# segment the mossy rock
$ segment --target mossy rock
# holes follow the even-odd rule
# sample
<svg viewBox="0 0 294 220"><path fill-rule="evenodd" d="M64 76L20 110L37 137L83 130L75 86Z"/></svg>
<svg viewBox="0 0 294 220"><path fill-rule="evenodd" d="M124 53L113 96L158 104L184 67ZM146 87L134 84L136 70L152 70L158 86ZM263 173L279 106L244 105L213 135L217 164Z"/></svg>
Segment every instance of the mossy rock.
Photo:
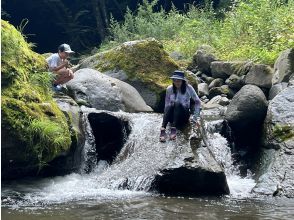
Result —
<svg viewBox="0 0 294 220"><path fill-rule="evenodd" d="M174 71L179 68L175 61L171 58L158 41L154 39L126 42L118 47L95 55L82 60L80 64L80 68L93 68L110 76L117 78L130 84L136 88L147 104L152 107L155 111L160 111L162 102L166 87L171 84L170 77ZM197 87L194 79L190 77L193 86Z"/></svg>
<svg viewBox="0 0 294 220"><path fill-rule="evenodd" d="M68 150L71 144L71 136L65 116L58 107L56 103L52 98L52 94L50 90L51 80L49 75L46 71L46 62L44 57L32 51L30 43L29 45L20 32L7 22L2 20L1 23L1 39L2 49L1 56L1 83L2 87L1 94L1 107L2 119L1 123L2 135L2 178L15 178L28 175L33 173L62 153Z"/></svg>

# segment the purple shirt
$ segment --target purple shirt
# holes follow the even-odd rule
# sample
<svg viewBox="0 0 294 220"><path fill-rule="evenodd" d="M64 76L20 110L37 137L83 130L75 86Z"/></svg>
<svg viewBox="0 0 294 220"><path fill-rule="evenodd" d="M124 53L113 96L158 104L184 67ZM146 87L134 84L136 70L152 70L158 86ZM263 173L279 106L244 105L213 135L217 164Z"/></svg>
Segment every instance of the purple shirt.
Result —
<svg viewBox="0 0 294 220"><path fill-rule="evenodd" d="M177 94L176 96L173 92L173 86L171 85L167 87L165 101L165 109L170 106L175 105L173 104L178 103L182 105L186 108L189 109L190 107L190 99L191 99L195 102L194 111L194 113L192 109L192 111L194 115L199 116L200 110L200 104L201 104L200 100L193 87L189 84L187 84L187 88L185 93L183 94L178 90L177 89Z"/></svg>

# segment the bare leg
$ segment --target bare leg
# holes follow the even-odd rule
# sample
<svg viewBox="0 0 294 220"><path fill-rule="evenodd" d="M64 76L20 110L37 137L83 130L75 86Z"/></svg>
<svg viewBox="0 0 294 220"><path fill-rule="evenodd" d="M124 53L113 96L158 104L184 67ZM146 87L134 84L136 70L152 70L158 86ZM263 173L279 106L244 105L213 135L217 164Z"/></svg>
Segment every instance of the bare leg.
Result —
<svg viewBox="0 0 294 220"><path fill-rule="evenodd" d="M63 68L64 69L59 70L56 72L57 78L54 82L54 84L63 84L69 81L74 78L74 75L72 70L71 69L67 69Z"/></svg>

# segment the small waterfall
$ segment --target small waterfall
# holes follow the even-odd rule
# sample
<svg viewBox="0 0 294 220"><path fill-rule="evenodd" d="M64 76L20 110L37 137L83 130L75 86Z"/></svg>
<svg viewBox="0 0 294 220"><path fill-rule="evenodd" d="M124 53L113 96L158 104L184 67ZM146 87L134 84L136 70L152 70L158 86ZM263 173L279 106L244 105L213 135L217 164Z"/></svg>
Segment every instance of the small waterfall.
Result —
<svg viewBox="0 0 294 220"><path fill-rule="evenodd" d="M228 142L226 138L225 138L219 133L223 124L223 120L215 120L211 121L205 121L205 129L207 132L207 138L212 152L217 162L224 168L230 190L231 197L246 197L250 196L251 191L256 184L252 176L250 171L248 171L248 175L242 179L239 169L238 165L234 165L234 161L232 157L231 149Z"/></svg>
<svg viewBox="0 0 294 220"><path fill-rule="evenodd" d="M94 137L92 129L88 119L88 112L84 112L82 117L83 117L82 123L83 121L83 129L85 133L85 142L84 147L82 153L82 163L80 172L82 173L86 172L87 173L94 169L96 167L97 163L96 150L95 137Z"/></svg>

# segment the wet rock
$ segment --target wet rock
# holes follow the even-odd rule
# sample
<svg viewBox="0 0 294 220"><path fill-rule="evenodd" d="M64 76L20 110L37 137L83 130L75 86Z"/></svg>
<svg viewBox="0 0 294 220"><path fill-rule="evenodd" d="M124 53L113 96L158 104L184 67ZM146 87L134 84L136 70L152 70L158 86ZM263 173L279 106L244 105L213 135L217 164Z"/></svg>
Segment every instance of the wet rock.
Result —
<svg viewBox="0 0 294 220"><path fill-rule="evenodd" d="M67 87L74 98L78 102L84 103L88 106L93 108L113 111L117 111L121 110L131 112L147 112L153 110L148 106L146 104L140 95L135 88L120 80L110 77L95 70L91 69L79 69L75 74L75 78L67 83Z"/></svg>
<svg viewBox="0 0 294 220"><path fill-rule="evenodd" d="M197 195L219 195L228 194L229 190L223 168L216 160L210 151L198 141L190 140L191 134L194 132L190 126L178 132L176 141L169 140L165 143L159 142L159 132L163 115L151 114L130 114L118 112L114 113L110 113L111 115L128 120L132 131L129 135L123 147L114 161L112 166L108 170L97 177L97 183L101 180L107 183L109 187L134 190L155 191L165 194L194 196Z"/></svg>
<svg viewBox="0 0 294 220"><path fill-rule="evenodd" d="M235 134L240 144L252 144L257 141L261 133L261 129L263 121L266 115L267 107L267 101L265 96L261 89L256 86L252 85L245 85L233 98L228 106L225 117Z"/></svg>
<svg viewBox="0 0 294 220"><path fill-rule="evenodd" d="M79 105L71 98L68 96L60 94L60 95L55 96L55 100L59 108L65 115L70 129L71 139L71 145L69 151L65 152L57 157L53 160L48 163L48 166L46 166L41 170L40 175L46 176L50 176L65 175L70 173L79 171L82 161L82 152L85 141L85 137L81 125L82 121L80 109Z"/></svg>
<svg viewBox="0 0 294 220"><path fill-rule="evenodd" d="M256 64L254 65L253 65L248 73L245 78L245 84L250 84L255 85L261 88L263 88L270 89L272 85L273 69L270 67L266 65L262 64Z"/></svg>
<svg viewBox="0 0 294 220"><path fill-rule="evenodd" d="M256 164L262 164L259 167L259 176L257 184L253 191L256 193L277 196L284 196L294 198L294 172L293 168L294 164L294 113L294 86L285 89L271 100L268 109L264 127L265 127L264 143L264 147L260 156L260 161Z"/></svg>
<svg viewBox="0 0 294 220"><path fill-rule="evenodd" d="M294 49L292 48L282 52L276 61L274 67L274 75L272 79L272 84L274 85L278 83L285 82L289 82L289 80L294 73Z"/></svg>
<svg viewBox="0 0 294 220"><path fill-rule="evenodd" d="M191 196L208 195L218 195L229 194L229 189L226 183L226 178L224 172L211 156L207 148L201 148L197 149L196 157L186 158L184 159L184 163L180 165L171 167L161 170L160 174L155 177L153 184L153 188L160 192L169 195L187 195ZM206 158L202 160L200 158Z"/></svg>

